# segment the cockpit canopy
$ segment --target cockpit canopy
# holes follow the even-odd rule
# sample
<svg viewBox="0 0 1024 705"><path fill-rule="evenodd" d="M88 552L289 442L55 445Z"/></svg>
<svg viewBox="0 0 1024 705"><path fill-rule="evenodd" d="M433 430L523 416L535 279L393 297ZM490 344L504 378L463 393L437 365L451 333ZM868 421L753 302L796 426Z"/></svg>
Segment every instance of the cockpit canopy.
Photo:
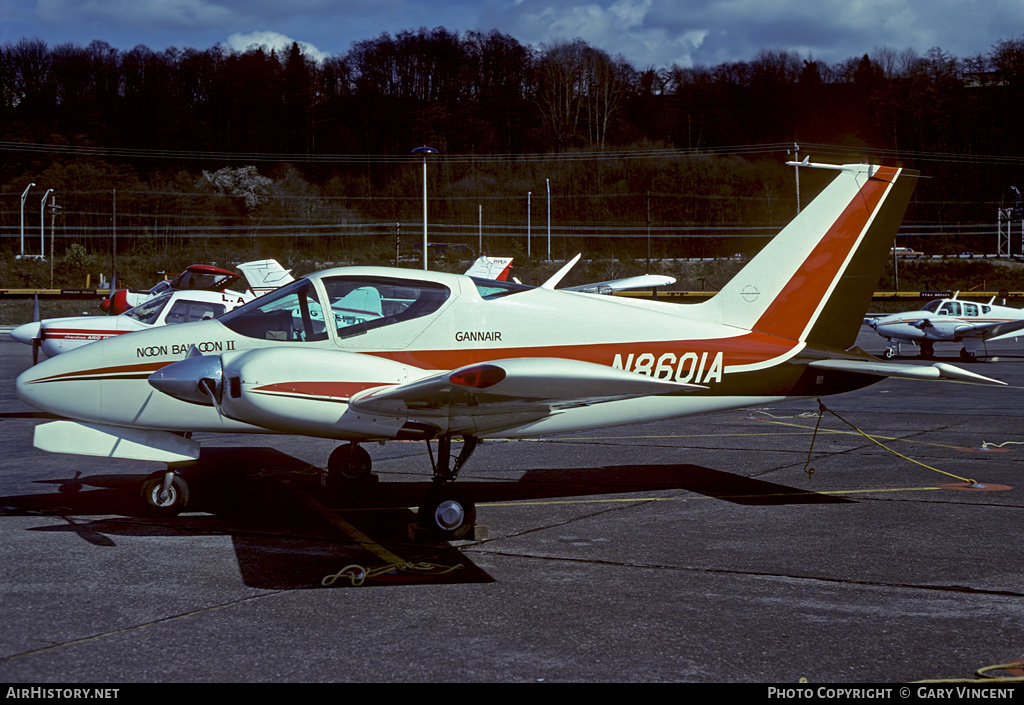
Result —
<svg viewBox="0 0 1024 705"><path fill-rule="evenodd" d="M324 277L320 280L326 293L324 301L311 279L301 279L233 311L221 318L221 322L235 332L246 337L285 341L312 341L328 339L328 325L335 330L339 339L351 338L375 329L428 315L438 310L452 294L446 285L433 282L387 277L338 275Z"/></svg>

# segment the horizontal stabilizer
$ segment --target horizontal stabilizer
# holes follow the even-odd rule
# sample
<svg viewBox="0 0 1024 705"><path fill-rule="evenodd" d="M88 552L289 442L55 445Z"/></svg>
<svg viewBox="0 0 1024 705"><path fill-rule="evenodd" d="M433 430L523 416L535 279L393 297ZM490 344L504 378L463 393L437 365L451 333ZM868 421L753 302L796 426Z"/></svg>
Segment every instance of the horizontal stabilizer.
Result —
<svg viewBox="0 0 1024 705"><path fill-rule="evenodd" d="M50 452L162 462L183 462L198 459L200 449L199 443L170 432L110 426L100 424L61 420L36 426L34 436L34 447Z"/></svg>
<svg viewBox="0 0 1024 705"><path fill-rule="evenodd" d="M811 361L808 366L817 369L825 369L888 377L937 381L941 380L1005 386L1004 382L973 373L946 363L936 362L929 366L923 365L900 364L866 360L830 360Z"/></svg>

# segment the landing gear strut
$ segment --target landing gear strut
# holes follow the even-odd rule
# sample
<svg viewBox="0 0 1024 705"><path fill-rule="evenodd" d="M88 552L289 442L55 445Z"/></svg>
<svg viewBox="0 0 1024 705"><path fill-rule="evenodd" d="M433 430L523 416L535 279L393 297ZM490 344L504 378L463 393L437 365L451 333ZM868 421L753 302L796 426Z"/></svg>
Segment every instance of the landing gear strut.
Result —
<svg viewBox="0 0 1024 705"><path fill-rule="evenodd" d="M473 436L464 436L462 448L452 464L451 449L451 435L445 435L438 440L438 458L434 459L429 440L427 442L433 468L433 476L434 488L421 502L418 513L418 525L434 538L441 540L457 540L463 538L475 528L476 510L474 502L463 492L449 487L469 459L478 444L478 439Z"/></svg>

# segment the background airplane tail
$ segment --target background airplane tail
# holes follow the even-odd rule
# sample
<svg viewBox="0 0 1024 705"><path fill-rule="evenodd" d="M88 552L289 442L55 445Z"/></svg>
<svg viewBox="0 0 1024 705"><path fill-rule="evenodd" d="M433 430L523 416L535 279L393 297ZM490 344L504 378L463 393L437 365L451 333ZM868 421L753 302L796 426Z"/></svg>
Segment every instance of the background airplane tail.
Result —
<svg viewBox="0 0 1024 705"><path fill-rule="evenodd" d="M269 259L258 261L248 262L238 265L238 268L246 279L250 289L256 296L260 296L295 280L289 270L285 270L275 259Z"/></svg>
<svg viewBox="0 0 1024 705"><path fill-rule="evenodd" d="M838 170L839 174L802 212L761 250L717 295L704 304L723 324L844 350L853 345L914 188L918 171L868 165L809 165Z"/></svg>

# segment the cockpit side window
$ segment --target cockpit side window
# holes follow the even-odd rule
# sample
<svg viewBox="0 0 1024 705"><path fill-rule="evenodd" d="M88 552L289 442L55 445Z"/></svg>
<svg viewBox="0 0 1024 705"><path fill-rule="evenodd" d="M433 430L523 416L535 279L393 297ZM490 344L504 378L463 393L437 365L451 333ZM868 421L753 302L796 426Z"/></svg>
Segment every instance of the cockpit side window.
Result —
<svg viewBox="0 0 1024 705"><path fill-rule="evenodd" d="M939 313L940 315L961 316L961 307L960 302L954 301L947 301L943 306Z"/></svg>
<svg viewBox="0 0 1024 705"><path fill-rule="evenodd" d="M255 300L224 315L219 320L234 332L247 337L268 340L302 342L328 339L321 303L313 285L308 279L301 279Z"/></svg>
<svg viewBox="0 0 1024 705"><path fill-rule="evenodd" d="M412 280L371 277L341 277L324 278L323 283L327 293L329 307L340 338L347 338L362 334L373 329L428 315L438 310L450 296L450 290L442 284Z"/></svg>
<svg viewBox="0 0 1024 705"><path fill-rule="evenodd" d="M971 303L964 303L963 305L964 315L970 317L976 317L978 314L978 305Z"/></svg>

